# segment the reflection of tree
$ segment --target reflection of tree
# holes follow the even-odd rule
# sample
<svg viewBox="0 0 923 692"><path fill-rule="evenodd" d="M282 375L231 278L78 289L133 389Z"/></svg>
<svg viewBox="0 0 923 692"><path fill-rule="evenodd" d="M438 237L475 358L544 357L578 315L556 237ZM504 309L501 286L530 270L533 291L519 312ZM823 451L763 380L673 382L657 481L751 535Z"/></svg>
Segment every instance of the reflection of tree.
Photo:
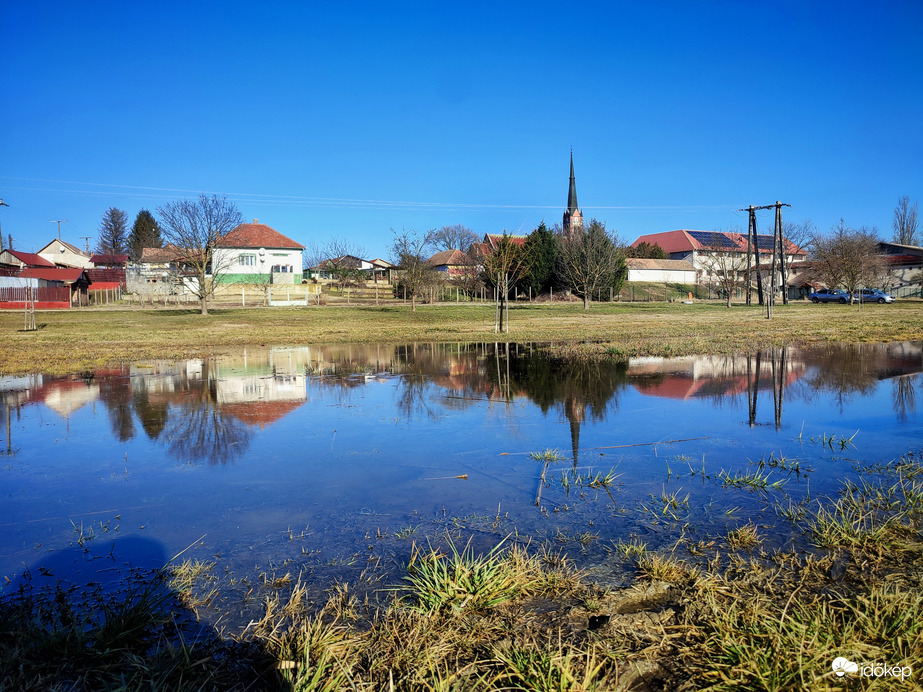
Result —
<svg viewBox="0 0 923 692"><path fill-rule="evenodd" d="M153 404L150 400L150 393L145 378L140 378L134 392L133 407L149 439L154 440L160 436L166 424L168 417L168 406L164 403Z"/></svg>
<svg viewBox="0 0 923 692"><path fill-rule="evenodd" d="M124 372L114 372L96 373L95 378L99 387L99 396L106 408L113 434L119 441L124 442L132 439L135 433L132 407L133 393L130 379Z"/></svg>
<svg viewBox="0 0 923 692"><path fill-rule="evenodd" d="M830 348L819 351L812 360L813 367L803 381L805 398L809 400L815 399L823 393L831 394L842 412L855 395L867 396L872 394L877 386L880 376L873 364L880 359L881 354L875 347L862 344L850 344L835 348Z"/></svg>
<svg viewBox="0 0 923 692"><path fill-rule="evenodd" d="M217 381L209 377L209 364L207 360L203 365L202 379L186 381L190 395L185 401L180 413L169 416L165 431L170 453L178 459L190 462L206 461L210 464L226 463L238 459L248 449L251 433L247 426L232 416L222 412L217 404Z"/></svg>
<svg viewBox="0 0 923 692"><path fill-rule="evenodd" d="M898 376L892 382L892 389L894 409L897 414L900 421L906 421L909 414L915 414L916 410L916 388L922 379L918 376Z"/></svg>
<svg viewBox="0 0 923 692"><path fill-rule="evenodd" d="M489 376L494 376L495 371L508 377L507 386L514 391L523 391L545 413L559 405L564 418L570 422L573 457L575 465L578 459L580 426L586 418L588 411L591 418L596 421L605 420L609 406L618 402L617 395L620 389L627 385L627 362L602 361L592 362L552 358L530 351L513 350L501 368L488 367Z"/></svg>

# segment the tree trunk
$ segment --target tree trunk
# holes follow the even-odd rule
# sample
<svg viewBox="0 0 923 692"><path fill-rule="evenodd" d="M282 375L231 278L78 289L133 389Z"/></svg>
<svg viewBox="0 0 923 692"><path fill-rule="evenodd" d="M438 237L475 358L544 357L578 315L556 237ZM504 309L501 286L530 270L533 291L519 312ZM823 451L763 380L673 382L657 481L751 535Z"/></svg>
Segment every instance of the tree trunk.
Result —
<svg viewBox="0 0 923 692"><path fill-rule="evenodd" d="M208 314L207 303L207 297L202 295L201 300L201 307L200 314L202 315L206 315Z"/></svg>

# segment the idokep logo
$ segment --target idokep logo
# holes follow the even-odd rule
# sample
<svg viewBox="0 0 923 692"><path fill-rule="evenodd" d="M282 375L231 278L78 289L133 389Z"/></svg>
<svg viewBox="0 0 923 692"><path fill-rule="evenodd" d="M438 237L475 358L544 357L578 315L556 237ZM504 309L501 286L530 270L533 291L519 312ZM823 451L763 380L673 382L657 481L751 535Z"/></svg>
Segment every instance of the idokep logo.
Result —
<svg viewBox="0 0 923 692"><path fill-rule="evenodd" d="M876 678L889 677L899 678L901 681L912 676L912 668L909 666L891 666L884 664L859 664L844 657L837 657L832 664L832 669L838 677L842 677L848 674L853 677L856 673L860 677L872 677Z"/></svg>

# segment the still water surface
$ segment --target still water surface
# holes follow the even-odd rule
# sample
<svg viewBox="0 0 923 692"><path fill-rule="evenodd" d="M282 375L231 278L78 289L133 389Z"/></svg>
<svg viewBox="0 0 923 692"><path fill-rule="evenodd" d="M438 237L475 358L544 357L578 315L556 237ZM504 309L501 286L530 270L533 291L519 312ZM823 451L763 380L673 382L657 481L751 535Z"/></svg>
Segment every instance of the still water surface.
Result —
<svg viewBox="0 0 923 692"><path fill-rule="evenodd" d="M116 539L140 535L165 554L215 561L224 575L297 574L322 586L375 573L386 582L405 564L412 545L449 531L486 549L511 533L555 544L602 582L615 585L631 578L612 551L614 542L635 537L654 549L673 545L681 536L714 541L748 521L759 525L765 548L808 546L778 511L838 490L840 483L922 447L923 419L916 402L923 382L923 343L788 349L730 357L697 357L586 364L548 359L529 346L494 344L256 348L212 360L138 363L71 377L0 378L5 434L0 470L4 511L0 521L0 574L7 590L24 579L53 580L64 576L67 550L104 552ZM544 450L556 450L554 462L532 458Z"/></svg>

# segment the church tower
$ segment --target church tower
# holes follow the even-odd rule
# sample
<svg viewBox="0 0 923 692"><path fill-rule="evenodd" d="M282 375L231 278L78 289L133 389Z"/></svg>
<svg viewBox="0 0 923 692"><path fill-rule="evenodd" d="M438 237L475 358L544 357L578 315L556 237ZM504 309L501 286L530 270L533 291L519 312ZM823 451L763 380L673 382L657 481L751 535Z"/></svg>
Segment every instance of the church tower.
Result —
<svg viewBox="0 0 923 692"><path fill-rule="evenodd" d="M583 228L583 216L581 211L578 207L574 170L572 149L571 151L570 162L570 175L567 207L563 216L563 230L566 235L570 236L575 231Z"/></svg>

